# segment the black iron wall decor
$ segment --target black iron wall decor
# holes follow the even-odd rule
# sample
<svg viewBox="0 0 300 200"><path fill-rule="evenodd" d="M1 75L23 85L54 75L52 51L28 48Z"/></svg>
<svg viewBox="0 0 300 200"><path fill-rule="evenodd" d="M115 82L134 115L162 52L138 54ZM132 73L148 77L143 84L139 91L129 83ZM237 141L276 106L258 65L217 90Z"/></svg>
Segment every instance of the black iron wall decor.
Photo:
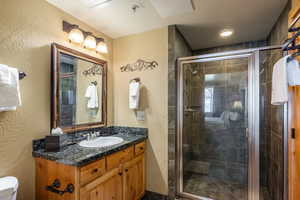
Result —
<svg viewBox="0 0 300 200"><path fill-rule="evenodd" d="M84 71L83 70L83 75L88 76L102 75L103 70L101 65L95 64L94 65L94 66Z"/></svg>
<svg viewBox="0 0 300 200"><path fill-rule="evenodd" d="M157 67L158 67L158 63L156 61L152 61L148 62L144 60L140 59L139 59L134 63L125 65L120 68L121 72L128 72L141 71L152 70Z"/></svg>

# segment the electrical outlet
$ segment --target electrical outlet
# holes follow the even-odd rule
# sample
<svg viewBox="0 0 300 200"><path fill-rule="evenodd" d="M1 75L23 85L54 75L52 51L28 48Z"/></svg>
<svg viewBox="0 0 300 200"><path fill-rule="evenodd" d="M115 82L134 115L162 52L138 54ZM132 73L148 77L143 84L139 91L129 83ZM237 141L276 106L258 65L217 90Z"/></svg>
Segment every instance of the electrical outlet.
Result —
<svg viewBox="0 0 300 200"><path fill-rule="evenodd" d="M145 121L145 111L136 111L136 117L138 121Z"/></svg>

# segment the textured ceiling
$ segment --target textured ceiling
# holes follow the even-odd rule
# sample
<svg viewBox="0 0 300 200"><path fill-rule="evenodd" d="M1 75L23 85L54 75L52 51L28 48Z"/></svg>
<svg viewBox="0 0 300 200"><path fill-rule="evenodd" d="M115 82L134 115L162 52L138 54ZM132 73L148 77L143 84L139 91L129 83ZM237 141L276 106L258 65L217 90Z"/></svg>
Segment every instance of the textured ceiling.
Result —
<svg viewBox="0 0 300 200"><path fill-rule="evenodd" d="M206 48L248 41L265 39L285 6L288 0L193 0L194 11L185 6L186 12L180 12L181 1L191 2L188 0L162 0L161 9L155 9L159 7L157 4L158 0L113 0L108 5L91 8L83 2L91 0L46 0L50 3L60 8L70 14L111 37L116 38L162 27L173 24L177 24L180 30L187 40L193 49L197 49ZM225 28L233 28L235 32L232 37L225 39L219 37L219 32ZM141 7L134 13L131 8L135 4ZM156 5L151 4L156 1Z"/></svg>

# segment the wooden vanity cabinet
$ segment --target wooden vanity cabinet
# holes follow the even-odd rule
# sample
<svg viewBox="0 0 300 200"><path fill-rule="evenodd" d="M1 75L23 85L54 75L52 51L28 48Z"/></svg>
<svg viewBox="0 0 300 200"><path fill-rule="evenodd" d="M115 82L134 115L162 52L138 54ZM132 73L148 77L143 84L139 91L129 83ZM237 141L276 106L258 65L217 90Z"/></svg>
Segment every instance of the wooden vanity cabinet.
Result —
<svg viewBox="0 0 300 200"><path fill-rule="evenodd" d="M131 161L127 163L124 165L123 174L123 200L137 200L142 198L144 194L145 188L145 174L144 159L144 155L140 155Z"/></svg>
<svg viewBox="0 0 300 200"><path fill-rule="evenodd" d="M145 147L145 142L141 142L126 149L107 156L100 160L91 163L80 168L61 164L40 158L36 158L36 180L36 200L138 200L143 197L145 190L145 159L144 155ZM61 182L60 190L64 189L69 182L75 185L73 194L67 193L62 195L51 192L45 189L47 186L52 184L55 179L59 179Z"/></svg>
<svg viewBox="0 0 300 200"><path fill-rule="evenodd" d="M93 182L84 186L80 189L80 200L122 200L123 194L122 190L123 186L122 175L118 168L115 168Z"/></svg>

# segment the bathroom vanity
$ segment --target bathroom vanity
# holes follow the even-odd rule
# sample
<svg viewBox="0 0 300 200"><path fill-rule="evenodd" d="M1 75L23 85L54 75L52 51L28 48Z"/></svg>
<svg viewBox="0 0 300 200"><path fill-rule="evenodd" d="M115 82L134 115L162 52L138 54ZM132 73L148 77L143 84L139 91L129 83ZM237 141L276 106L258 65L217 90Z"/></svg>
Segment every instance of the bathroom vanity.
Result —
<svg viewBox="0 0 300 200"><path fill-rule="evenodd" d="M54 161L42 156L41 152L36 152L36 198L39 200L119 200L137 200L143 197L145 190L145 160L144 156L145 150L145 141L125 145L126 147L111 148L108 152L102 151L99 155L107 155L91 161L89 161L91 157L76 163L73 161L69 161L70 165L61 163L60 161ZM56 154L64 154L68 151L64 152L50 153L53 157ZM80 149L85 147L76 147ZM63 162L68 163L66 159ZM98 154L95 152L94 157ZM87 165L83 163L87 161Z"/></svg>
<svg viewBox="0 0 300 200"><path fill-rule="evenodd" d="M42 148L38 148L32 152L36 162L36 199L41 200L131 200L137 200L143 197L145 190L145 140L148 137L137 132L132 132L124 134L115 134L113 135L124 139L123 143L103 148L94 148L82 147L78 144L72 144L65 147L59 152L47 152Z"/></svg>

